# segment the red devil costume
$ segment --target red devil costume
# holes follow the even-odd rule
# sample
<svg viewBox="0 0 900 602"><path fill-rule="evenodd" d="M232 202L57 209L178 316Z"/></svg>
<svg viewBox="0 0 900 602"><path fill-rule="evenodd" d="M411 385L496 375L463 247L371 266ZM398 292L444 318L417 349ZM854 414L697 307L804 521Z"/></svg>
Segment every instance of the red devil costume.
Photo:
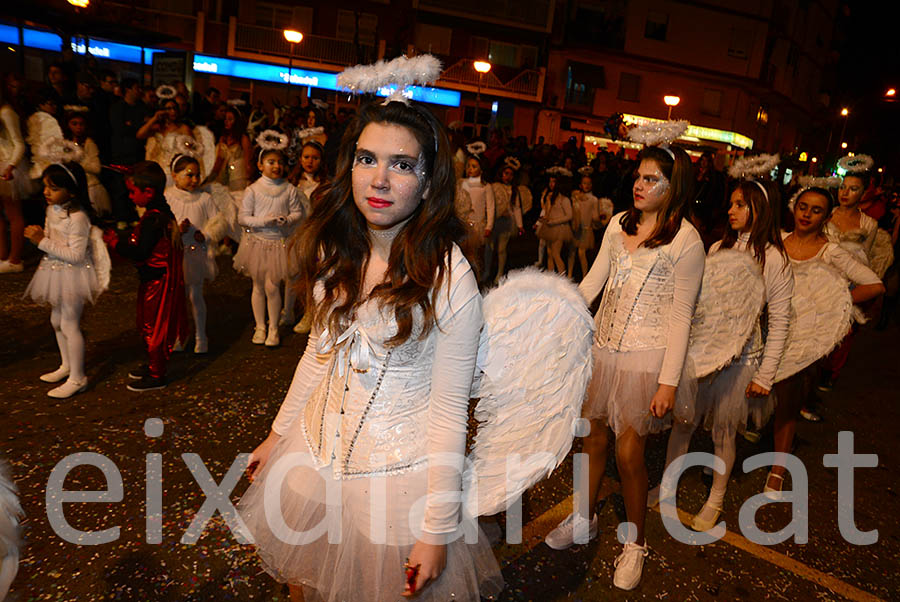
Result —
<svg viewBox="0 0 900 602"><path fill-rule="evenodd" d="M167 362L176 341L186 341L188 328L183 271L183 249L181 245L181 235L173 214L164 199L154 199L147 205L145 213L130 236L120 236L114 249L122 256L130 259L135 263L140 281L137 299L137 326L148 354L148 376L153 379L164 380Z"/></svg>

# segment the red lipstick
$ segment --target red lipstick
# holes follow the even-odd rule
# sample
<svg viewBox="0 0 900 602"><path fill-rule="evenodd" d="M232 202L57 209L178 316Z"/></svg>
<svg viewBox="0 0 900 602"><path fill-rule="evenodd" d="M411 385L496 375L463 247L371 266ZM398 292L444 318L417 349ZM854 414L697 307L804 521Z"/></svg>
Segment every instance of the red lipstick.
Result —
<svg viewBox="0 0 900 602"><path fill-rule="evenodd" d="M386 208L392 205L392 203L386 200L380 198L374 197L368 197L366 200L371 207L381 209Z"/></svg>

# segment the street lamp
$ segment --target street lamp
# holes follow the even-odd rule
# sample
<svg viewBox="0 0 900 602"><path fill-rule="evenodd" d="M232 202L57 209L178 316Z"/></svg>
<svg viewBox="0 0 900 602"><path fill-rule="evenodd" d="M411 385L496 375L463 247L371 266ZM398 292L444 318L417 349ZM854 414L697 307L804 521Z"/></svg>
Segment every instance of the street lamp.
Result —
<svg viewBox="0 0 900 602"><path fill-rule="evenodd" d="M671 114L673 107L677 106L680 102L680 97L675 95L664 95L664 103L668 106L668 110L667 119L671 119Z"/></svg>
<svg viewBox="0 0 900 602"><path fill-rule="evenodd" d="M492 64L486 61L474 61L473 64L474 69L478 72L478 79L476 100L474 121L475 127L475 136L479 136L479 130L478 117L480 101L480 91L483 75L491 70Z"/></svg>
<svg viewBox="0 0 900 602"><path fill-rule="evenodd" d="M846 142L842 142L841 144L841 148L844 149L846 149L848 145L847 144Z"/></svg>
<svg viewBox="0 0 900 602"><path fill-rule="evenodd" d="M90 0L68 0L68 3L73 6L79 8L86 8L90 5Z"/></svg>
<svg viewBox="0 0 900 602"><path fill-rule="evenodd" d="M295 45L303 39L303 34L298 31L290 29L285 29L283 32L286 41L290 43L289 63L288 84L286 96L286 106L290 106L290 90L292 70L292 62Z"/></svg>
<svg viewBox="0 0 900 602"><path fill-rule="evenodd" d="M893 88L889 88L885 93L885 97L893 99L896 95L896 90Z"/></svg>

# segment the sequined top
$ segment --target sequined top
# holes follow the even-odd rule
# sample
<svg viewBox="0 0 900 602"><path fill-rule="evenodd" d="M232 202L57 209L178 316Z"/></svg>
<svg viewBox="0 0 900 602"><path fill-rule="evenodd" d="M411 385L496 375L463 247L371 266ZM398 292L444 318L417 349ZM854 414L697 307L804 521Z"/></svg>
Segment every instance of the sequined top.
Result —
<svg viewBox="0 0 900 602"><path fill-rule="evenodd" d="M595 344L617 352L639 351L665 348L665 352L658 383L676 386L679 382L687 348L693 311L702 279L705 256L702 242L695 228L684 219L678 232L670 243L654 248L640 247L633 252L626 250L620 220L623 213L613 217L604 235L599 253L591 269L578 288L590 305L603 288L606 288L596 318Z"/></svg>

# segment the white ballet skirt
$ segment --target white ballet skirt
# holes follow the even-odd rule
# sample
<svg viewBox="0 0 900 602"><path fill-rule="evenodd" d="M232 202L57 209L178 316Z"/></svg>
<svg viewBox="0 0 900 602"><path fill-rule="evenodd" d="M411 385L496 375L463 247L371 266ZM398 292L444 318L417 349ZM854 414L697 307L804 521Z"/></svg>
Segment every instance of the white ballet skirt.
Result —
<svg viewBox="0 0 900 602"><path fill-rule="evenodd" d="M698 389L697 408L696 413L698 420L702 419L704 427L716 433L742 432L752 420L757 430L764 426L774 411L776 399L774 394L759 398L748 398L745 394L747 388L752 381L759 367L759 361L739 361L699 381Z"/></svg>
<svg viewBox="0 0 900 602"><path fill-rule="evenodd" d="M305 212L296 187L282 179L275 181L263 176L246 189L238 217L238 223L244 227L238 250L234 258L233 265L236 270L249 276L256 281L270 280L277 282L291 278L293 274L288 256L288 236L295 226L303 219ZM279 216L285 216L287 221L282 225L276 225L273 220Z"/></svg>
<svg viewBox="0 0 900 602"><path fill-rule="evenodd" d="M45 253L24 294L38 303L56 306L74 302L95 301L101 292L106 289L109 279L109 258L99 229L91 226L89 219L83 211L74 211L69 213L67 209L58 205L52 205L47 208L45 236L37 247Z"/></svg>
<svg viewBox="0 0 900 602"><path fill-rule="evenodd" d="M595 318L596 330L593 351L594 367L582 413L584 418L605 420L618 436L631 427L639 435L658 432L670 426L673 419L686 422L694 420L697 383L692 362L687 354L692 314L701 283L705 258L702 242L696 230L685 219L671 243L653 248L640 247L631 253L625 248L620 214L613 218L605 233L597 259L579 287L589 305L603 289L603 299ZM674 409L662 418L652 417L649 404L661 384L676 386Z"/></svg>
<svg viewBox="0 0 900 602"><path fill-rule="evenodd" d="M446 544L447 563L440 577L420 592L415 599L436 602L455 600L475 602L501 592L503 579L487 538L471 517L460 522L459 500L441 495L461 493L461 456L465 447L466 416L479 335L483 321L477 283L460 250L454 249L450 272L444 277L444 289L436 296L435 315L444 329L435 328L421 338L421 312L415 309L413 333L402 344L388 349L384 342L398 331L392 312L382 312L374 301L362 305L353 323L339 336L314 328L272 430L281 435L268 460L238 504L239 513L257 549L264 570L279 581L303 586L328 602L363 600L375 602L399 602L406 583L403 567L417 539ZM432 453L439 459L450 453L453 460L431 464ZM470 543L456 535L468 531ZM280 473L279 463L289 463L285 473ZM302 532L310 532L307 537L291 539ZM275 491L266 499L266 487Z"/></svg>

